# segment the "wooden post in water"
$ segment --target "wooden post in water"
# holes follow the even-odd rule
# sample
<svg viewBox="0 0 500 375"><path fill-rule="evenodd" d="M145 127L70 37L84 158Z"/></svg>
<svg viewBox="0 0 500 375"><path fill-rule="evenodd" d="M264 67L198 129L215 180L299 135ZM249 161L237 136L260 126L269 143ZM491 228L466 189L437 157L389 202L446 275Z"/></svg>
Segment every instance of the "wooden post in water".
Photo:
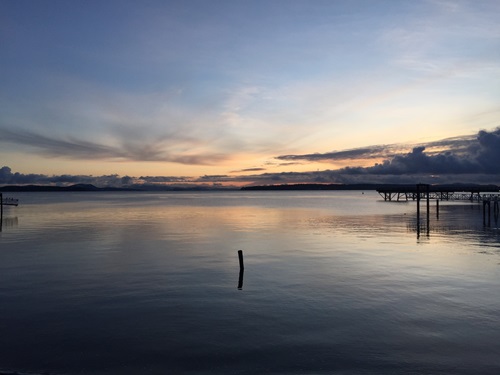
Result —
<svg viewBox="0 0 500 375"><path fill-rule="evenodd" d="M244 270L243 256L243 252L242 250L238 250L238 254L239 260L240 270Z"/></svg>
<svg viewBox="0 0 500 375"><path fill-rule="evenodd" d="M239 277L238 284L238 289L241 290L243 286L244 267L243 258L243 252L242 250L238 250L239 263L240 267Z"/></svg>
<svg viewBox="0 0 500 375"><path fill-rule="evenodd" d="M243 284L244 273L244 269L240 269L239 275L238 286L237 288L240 290L242 290Z"/></svg>
<svg viewBox="0 0 500 375"><path fill-rule="evenodd" d="M436 202L436 217L438 221L439 219L439 199L437 199Z"/></svg>

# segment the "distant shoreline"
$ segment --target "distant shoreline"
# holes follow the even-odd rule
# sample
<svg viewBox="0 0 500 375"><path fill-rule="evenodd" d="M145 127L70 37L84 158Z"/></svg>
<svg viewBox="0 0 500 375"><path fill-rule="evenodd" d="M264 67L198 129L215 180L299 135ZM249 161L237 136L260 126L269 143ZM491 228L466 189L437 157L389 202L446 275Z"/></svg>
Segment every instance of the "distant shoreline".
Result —
<svg viewBox="0 0 500 375"><path fill-rule="evenodd" d="M378 184L283 184L281 185L272 185L252 186L242 187L241 190L374 190L378 189L382 185ZM394 184L389 186L395 186Z"/></svg>
<svg viewBox="0 0 500 375"><path fill-rule="evenodd" d="M89 184L78 184L67 186L25 185L8 185L0 187L0 192L104 192L108 191L113 192L138 192L155 191L159 192L178 191L236 191L240 190L247 191L291 191L308 190L331 191L340 191L351 190L366 191L384 189L401 189L403 188L414 189L416 184L368 184L291 184L248 186L240 188L228 187L186 186L150 186L152 185L133 187L99 187ZM468 191L472 188L476 190L495 192L500 190L499 186L495 185L487 185L458 183L454 184L431 185L432 187L457 191Z"/></svg>

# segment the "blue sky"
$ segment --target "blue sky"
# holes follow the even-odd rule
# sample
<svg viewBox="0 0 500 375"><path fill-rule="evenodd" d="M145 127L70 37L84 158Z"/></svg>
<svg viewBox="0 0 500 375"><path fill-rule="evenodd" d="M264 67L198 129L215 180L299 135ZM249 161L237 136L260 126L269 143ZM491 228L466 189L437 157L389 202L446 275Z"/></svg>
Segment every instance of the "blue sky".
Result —
<svg viewBox="0 0 500 375"><path fill-rule="evenodd" d="M129 176L140 182L155 177L155 181L235 184L314 181L353 182L352 171L376 171L370 168L415 156L413 149L421 150L427 161L444 154L467 161L471 166L494 148L478 141L481 134L490 134L497 142L500 110L500 1L278 1L51 1L3 0L0 4L0 164L5 166L3 184L16 180L11 176L45 176L59 182L56 176L71 176L73 181L108 176ZM454 169L404 169L404 174L370 174L363 177L373 181L399 181L425 177L433 182L469 179L498 183L500 172L477 167L455 176Z"/></svg>

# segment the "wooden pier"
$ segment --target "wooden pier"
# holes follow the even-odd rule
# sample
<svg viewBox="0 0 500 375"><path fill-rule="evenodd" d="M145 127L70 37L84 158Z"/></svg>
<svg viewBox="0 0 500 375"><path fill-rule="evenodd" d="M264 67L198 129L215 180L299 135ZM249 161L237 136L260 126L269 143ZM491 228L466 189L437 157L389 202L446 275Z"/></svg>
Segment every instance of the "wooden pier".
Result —
<svg viewBox="0 0 500 375"><path fill-rule="evenodd" d="M421 226L421 210L420 203L424 199L426 208L426 224L422 227L426 229L427 236L429 236L430 230L430 199L436 200L436 217L439 221L439 201L465 201L483 203L483 224L486 228L491 226L491 214L492 208L495 222L497 226L500 213L500 196L499 187L490 185L484 186L477 185L473 186L459 185L444 186L424 184L418 184L414 185L404 185L385 187L376 190L384 199L384 201L407 201L411 200L416 201L416 224L417 238L420 238Z"/></svg>
<svg viewBox="0 0 500 375"><path fill-rule="evenodd" d="M379 188L377 191L385 201L403 201L425 199L433 199L445 201L460 200L480 202L486 200L500 200L500 193L498 187L489 185L483 186L453 186L437 185L417 184L415 185L407 185Z"/></svg>
<svg viewBox="0 0 500 375"><path fill-rule="evenodd" d="M0 193L0 207L2 215L3 213L3 206L8 205L14 206L18 206L18 199L8 197L4 198L2 193Z"/></svg>
<svg viewBox="0 0 500 375"><path fill-rule="evenodd" d="M0 204L6 206L4 205L18 206L18 199L12 198L4 198L3 199L2 194L0 194Z"/></svg>

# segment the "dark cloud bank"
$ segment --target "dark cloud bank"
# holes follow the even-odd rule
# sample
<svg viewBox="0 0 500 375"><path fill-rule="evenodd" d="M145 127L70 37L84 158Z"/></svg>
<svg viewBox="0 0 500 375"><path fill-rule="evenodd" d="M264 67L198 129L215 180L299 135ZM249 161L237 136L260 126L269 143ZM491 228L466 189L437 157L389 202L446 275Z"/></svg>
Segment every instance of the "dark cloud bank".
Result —
<svg viewBox="0 0 500 375"><path fill-rule="evenodd" d="M98 176L72 175L49 176L40 174L29 174L13 173L10 168L5 166L0 169L0 185L30 184L51 185L67 185L79 183L91 184L101 187L152 187L165 184L172 186L186 187L194 184L216 187L220 184L249 184L322 183L412 183L420 182L427 183L500 183L500 127L492 131L481 131L474 137L453 138L414 147L412 151L407 153L396 153L402 146L394 145L383 146L379 145L357 149L320 154L294 155L279 156L275 159L283 161L330 161L364 159L387 157L384 162L368 167L347 167L342 169L307 172L266 173L251 175L226 175L204 176L198 178L161 176L121 177L117 175ZM243 170L261 172L261 168ZM440 153L439 148L448 150ZM428 147L431 152L425 152Z"/></svg>
<svg viewBox="0 0 500 375"><path fill-rule="evenodd" d="M13 173L10 167L5 166L0 169L0 185L24 185L28 184L43 185L53 185L62 186L74 184L92 184L98 186L124 186L132 183L133 179L128 176L121 177L117 175L89 176L85 175L57 175L51 176L40 174L29 174Z"/></svg>

